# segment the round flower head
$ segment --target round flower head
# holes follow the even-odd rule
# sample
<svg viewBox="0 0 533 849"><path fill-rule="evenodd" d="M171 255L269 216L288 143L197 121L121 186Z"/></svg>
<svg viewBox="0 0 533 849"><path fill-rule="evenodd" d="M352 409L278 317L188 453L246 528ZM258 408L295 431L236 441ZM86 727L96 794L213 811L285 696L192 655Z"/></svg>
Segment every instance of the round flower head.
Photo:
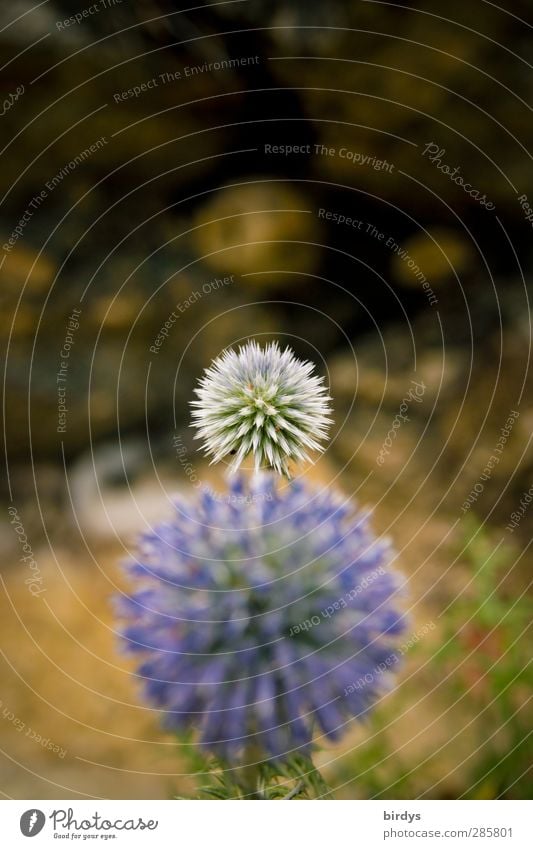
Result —
<svg viewBox="0 0 533 849"><path fill-rule="evenodd" d="M281 759L295 752L308 753L314 733L335 740L343 734L351 717L361 718L389 682L397 659L393 643L405 626L394 601L400 581L390 566L391 552L387 543L376 539L369 529L367 515L353 510L335 494L299 483L289 485L282 494L274 491L270 475L260 475L247 492L237 477L225 499L203 492L192 502L177 503L173 519L141 538L138 559L127 565L134 592L117 600L122 634L130 651L141 657L138 673L150 703L163 711L169 729L199 731L201 744L227 762L239 763L249 751L262 753L265 759Z"/></svg>
<svg viewBox="0 0 533 849"><path fill-rule="evenodd" d="M275 342L263 348L253 341L236 351L227 350L207 369L196 391L199 400L191 402L193 407L193 426L198 429L196 437L204 440L203 449L217 462L229 455L234 455L229 469L234 473L248 454L253 453L256 471L264 464L289 478L288 461L309 459L306 450L321 450L320 442L326 435L330 410L327 403L330 399L323 384L323 378L312 375L313 363L299 361L288 347L283 352Z"/></svg>

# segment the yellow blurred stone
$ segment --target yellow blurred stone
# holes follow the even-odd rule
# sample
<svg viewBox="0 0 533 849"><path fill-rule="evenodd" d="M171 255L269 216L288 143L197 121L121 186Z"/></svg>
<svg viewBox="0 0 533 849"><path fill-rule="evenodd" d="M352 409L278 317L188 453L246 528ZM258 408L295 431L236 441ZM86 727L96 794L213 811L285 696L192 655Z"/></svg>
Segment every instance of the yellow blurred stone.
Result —
<svg viewBox="0 0 533 849"><path fill-rule="evenodd" d="M17 244L10 253L4 254L5 258L0 268L0 334L5 335L11 333L13 338L20 339L32 338L36 328L40 309L37 299L42 299L52 284L57 270L55 263L46 255L38 256L38 250ZM19 297L24 290L24 294L19 304Z"/></svg>
<svg viewBox="0 0 533 849"><path fill-rule="evenodd" d="M56 264L45 254L38 255L38 250L34 248L28 248L18 243L9 253L5 254L5 259L0 271L0 289L3 295L7 293L16 293L17 299L21 288L26 285L31 293L44 292L53 281L57 268Z"/></svg>
<svg viewBox="0 0 533 849"><path fill-rule="evenodd" d="M279 183L258 182L253 184L223 187L201 210L195 221L197 228L193 234L195 245L203 260L218 272L225 270L240 274L255 272L310 272L316 265L319 248L311 243L319 241L319 230L308 199L297 190ZM279 285L287 282L283 274L254 276L253 285Z"/></svg>
<svg viewBox="0 0 533 849"><path fill-rule="evenodd" d="M104 324L107 330L122 330L129 329L140 316L146 301L141 293L124 290L118 294L114 293L96 298L91 307L91 317L97 328Z"/></svg>
<svg viewBox="0 0 533 849"><path fill-rule="evenodd" d="M406 241L400 246L408 256L403 258L399 253L394 255L391 264L392 272L395 280L402 285L416 288L420 285L413 268L409 266L409 259L413 261L431 283L444 281L457 275L461 277L471 267L473 256L472 247L461 234L454 230L447 228L434 228L430 234L421 232Z"/></svg>

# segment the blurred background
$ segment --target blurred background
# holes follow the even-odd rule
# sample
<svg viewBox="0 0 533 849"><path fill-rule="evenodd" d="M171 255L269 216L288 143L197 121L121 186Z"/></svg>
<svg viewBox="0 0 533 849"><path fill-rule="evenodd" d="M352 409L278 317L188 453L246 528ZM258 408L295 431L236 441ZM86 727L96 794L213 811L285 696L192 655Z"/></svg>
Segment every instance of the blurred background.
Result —
<svg viewBox="0 0 533 849"><path fill-rule="evenodd" d="M184 10L173 0L49 0L38 5L16 0L0 7L1 109L0 314L4 375L4 462L0 535L2 591L1 793L12 798L165 798L192 790L175 741L160 730L157 714L143 706L129 662L118 651L109 599L122 582L118 565L139 532L169 512L171 494L203 484L223 490L223 475L207 466L190 434L188 403L200 372L225 348L247 340L278 340L314 363L330 385L336 422L329 449L304 473L375 508L374 528L395 540L399 566L409 579L410 630L402 676L363 728L355 726L340 746L319 752L317 762L340 798L526 798L532 791L528 712L532 681L527 640L533 491L530 290L533 222L531 4L515 0L512 13L484 0L393 4L363 0L229 0Z"/></svg>

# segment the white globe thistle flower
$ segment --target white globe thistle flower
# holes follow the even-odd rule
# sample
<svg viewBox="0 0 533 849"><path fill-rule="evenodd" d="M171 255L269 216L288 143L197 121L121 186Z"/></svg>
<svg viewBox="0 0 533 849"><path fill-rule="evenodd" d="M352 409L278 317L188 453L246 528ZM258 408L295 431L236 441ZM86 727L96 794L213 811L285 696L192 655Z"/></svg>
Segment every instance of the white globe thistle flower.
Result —
<svg viewBox="0 0 533 849"><path fill-rule="evenodd" d="M262 348L253 340L238 349L224 351L205 372L195 392L199 399L190 403L194 408L192 426L198 429L195 438L204 439L203 448L207 455L213 455L212 464L229 455L234 455L229 470L234 473L249 454L253 454L256 471L264 464L289 478L289 461L309 460L308 450L322 451L320 440L326 439L331 410L327 402L331 400L321 378L312 374L314 367L310 362L298 360L288 347L282 352L276 342Z"/></svg>

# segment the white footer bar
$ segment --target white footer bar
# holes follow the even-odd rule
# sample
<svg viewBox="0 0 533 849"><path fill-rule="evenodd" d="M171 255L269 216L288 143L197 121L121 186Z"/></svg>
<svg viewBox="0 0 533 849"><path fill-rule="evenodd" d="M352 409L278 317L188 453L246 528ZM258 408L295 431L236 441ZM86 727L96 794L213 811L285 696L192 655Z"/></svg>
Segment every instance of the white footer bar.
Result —
<svg viewBox="0 0 533 849"><path fill-rule="evenodd" d="M121 847L150 847L184 849L277 849L338 846L342 849L373 849L377 847L417 847L491 849L526 849L533 847L532 804L526 801L309 801L286 805L281 802L239 801L222 802L208 801L115 800L107 801L8 800L0 802L1 844L7 848L23 846L37 849L68 844Z"/></svg>

